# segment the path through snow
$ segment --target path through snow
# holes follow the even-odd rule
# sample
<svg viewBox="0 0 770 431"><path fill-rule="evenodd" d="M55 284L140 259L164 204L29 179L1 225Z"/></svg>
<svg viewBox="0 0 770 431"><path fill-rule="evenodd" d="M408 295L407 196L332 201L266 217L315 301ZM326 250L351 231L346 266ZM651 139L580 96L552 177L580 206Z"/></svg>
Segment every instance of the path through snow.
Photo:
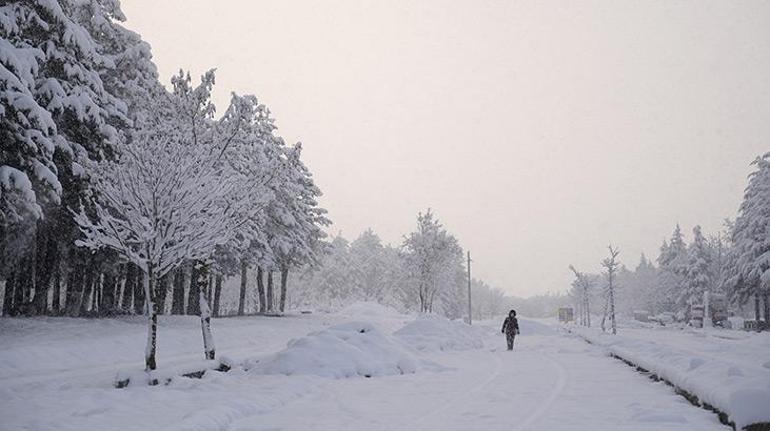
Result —
<svg viewBox="0 0 770 431"><path fill-rule="evenodd" d="M497 322L482 322L475 331L484 339L485 349L420 351L419 356L447 367L445 371L425 371L414 374L367 378L332 379L313 376L259 375L238 370L228 373L213 373L200 380L180 379L168 386L115 389L109 387L111 363L125 364L141 339L143 327L135 321L66 320L62 331L57 319L0 319L0 341L12 347L0 353L0 430L72 430L221 430L246 431L287 429L318 430L360 429L373 430L629 430L726 430L712 413L693 407L662 383L655 383L579 339L537 322L522 319L522 333L513 352L507 352ZM217 319L214 323L220 351L236 360L276 352L290 339L351 319L345 315L313 315L270 318ZM161 324L161 365L199 358L200 331L195 319L170 318ZM372 316L367 317L388 334L413 320L406 316ZM58 349L45 345L46 339L56 341ZM43 342L31 334L44 334ZM78 357L91 353L90 359Z"/></svg>

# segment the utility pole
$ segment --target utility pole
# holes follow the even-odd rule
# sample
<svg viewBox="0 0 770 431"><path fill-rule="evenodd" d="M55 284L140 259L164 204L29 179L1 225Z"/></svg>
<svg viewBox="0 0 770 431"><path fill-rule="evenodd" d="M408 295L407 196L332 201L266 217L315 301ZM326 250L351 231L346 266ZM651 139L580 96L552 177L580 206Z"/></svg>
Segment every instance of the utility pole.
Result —
<svg viewBox="0 0 770 431"><path fill-rule="evenodd" d="M468 250L467 255L467 261L468 283L468 321L469 325L472 325L472 318L471 295L471 262L470 253Z"/></svg>

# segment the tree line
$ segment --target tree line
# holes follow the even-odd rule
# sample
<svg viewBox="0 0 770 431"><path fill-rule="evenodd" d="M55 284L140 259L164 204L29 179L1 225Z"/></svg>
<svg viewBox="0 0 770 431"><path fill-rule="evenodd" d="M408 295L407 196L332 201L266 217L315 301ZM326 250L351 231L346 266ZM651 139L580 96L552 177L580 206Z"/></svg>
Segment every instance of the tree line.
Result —
<svg viewBox="0 0 770 431"><path fill-rule="evenodd" d="M171 313L201 315L207 359L215 356L209 329L210 314L218 315L223 277L241 275L241 299L245 296L247 269L258 267L260 312L284 309L289 270L314 262L325 249L323 227L330 223L316 199L322 194L301 158L302 144L287 145L278 134L269 109L252 95L234 95L219 119L211 99L216 73L208 70L196 84L183 70L173 77L169 91L161 84L147 43L120 24L125 18L117 1L31 0L0 5L0 180L0 279L4 280L3 315L65 314L70 316L107 315L123 312L148 314L151 335L148 340L147 369L154 369L156 319L169 301ZM272 280L280 278L280 292Z"/></svg>
<svg viewBox="0 0 770 431"><path fill-rule="evenodd" d="M571 302L577 306L582 324L591 325L589 314L603 312L602 304L616 305L618 313L631 317L636 309L656 314L666 312L673 313L681 319L688 319L692 304L702 304L705 293L723 295L739 314L766 322L770 320L770 243L767 239L770 235L770 153L761 156L752 162L753 172L749 175L742 202L735 220L726 219L723 230L710 235L704 234L700 226L693 226L691 239L688 244L681 227L677 224L669 238L663 241L655 263L643 254L633 270L622 264L611 272L615 279L610 283L610 272L605 264L603 274L583 273L571 267L575 277L569 292Z"/></svg>
<svg viewBox="0 0 770 431"><path fill-rule="evenodd" d="M328 252L322 256L318 265L310 266L300 273L296 281L291 302L294 307L337 309L356 301L371 301L391 306L401 311L430 312L443 314L451 318L459 318L467 315L467 275L463 251L456 237L447 231L431 210L418 214L415 229L404 236L402 243L397 245L384 244L373 230L368 229L351 242L339 235L331 240Z"/></svg>

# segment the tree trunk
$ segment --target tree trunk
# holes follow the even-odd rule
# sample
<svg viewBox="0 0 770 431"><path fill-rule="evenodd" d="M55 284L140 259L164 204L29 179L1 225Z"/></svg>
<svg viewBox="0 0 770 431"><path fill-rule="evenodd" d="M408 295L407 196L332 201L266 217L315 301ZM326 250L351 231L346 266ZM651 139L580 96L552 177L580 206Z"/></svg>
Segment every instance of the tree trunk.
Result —
<svg viewBox="0 0 770 431"><path fill-rule="evenodd" d="M156 292L157 300L154 301L156 304L158 310L158 314L162 315L165 314L165 306L166 300L170 287L171 273L167 273L160 278L156 280Z"/></svg>
<svg viewBox="0 0 770 431"><path fill-rule="evenodd" d="M116 291L118 287L118 278L113 269L108 271L104 274L102 286L102 292L99 305L99 311L101 315L112 315L114 311Z"/></svg>
<svg viewBox="0 0 770 431"><path fill-rule="evenodd" d="M609 306L610 310L611 328L613 334L617 334L615 314L614 290L614 288L610 281L609 294L609 301L610 305Z"/></svg>
<svg viewBox="0 0 770 431"><path fill-rule="evenodd" d="M103 283L104 279L104 273L98 274L95 278L94 282L92 299L91 304L91 308L92 312L98 312L100 311L99 307L102 295Z"/></svg>
<svg viewBox="0 0 770 431"><path fill-rule="evenodd" d="M54 270L53 290L52 295L51 308L51 312L55 315L59 315L61 311L61 290L62 284L61 277L62 273L61 266L61 262L58 262Z"/></svg>
<svg viewBox="0 0 770 431"><path fill-rule="evenodd" d="M36 273L35 294L33 300L36 314L46 314L48 310L48 295L54 270L58 262L58 251L57 244L52 235L43 234L43 239L39 245L37 255L38 257L37 262Z"/></svg>
<svg viewBox="0 0 770 431"><path fill-rule="evenodd" d="M264 272L261 266L257 266L257 287L260 306L259 304L259 313L265 313L267 309L266 303L266 299L264 281Z"/></svg>
<svg viewBox="0 0 770 431"><path fill-rule="evenodd" d="M79 301L78 308L80 317L87 313L90 303L92 294L94 294L94 287L98 281L98 273L94 267L95 262L92 259L86 270L85 281L84 280L83 290L78 300Z"/></svg>
<svg viewBox="0 0 770 431"><path fill-rule="evenodd" d="M238 315L240 316L244 315L245 305L246 292L247 280L247 271L248 267L247 264L246 259L242 258L240 268L240 288L239 292Z"/></svg>
<svg viewBox="0 0 770 431"><path fill-rule="evenodd" d="M605 300L605 301L602 318L600 327L601 327L602 332L606 332L606 329L605 324L608 310L609 298L608 296Z"/></svg>
<svg viewBox="0 0 770 431"><path fill-rule="evenodd" d="M178 315L183 315L185 310L184 303L184 286L185 266L183 265L174 270L174 275L172 297L172 301L171 314Z"/></svg>
<svg viewBox="0 0 770 431"><path fill-rule="evenodd" d="M756 292L754 297L755 313L755 319L758 323L761 319L760 306L760 297L758 292Z"/></svg>
<svg viewBox="0 0 770 431"><path fill-rule="evenodd" d="M14 313L17 315L27 315L29 310L28 304L31 299L34 282L34 252L32 257L28 257L20 261L22 271L18 276L16 283L16 295L14 299Z"/></svg>
<svg viewBox="0 0 770 431"><path fill-rule="evenodd" d="M133 308L132 301L133 297L134 285L140 282L138 278L142 276L138 267L131 263L126 264L126 276L124 285L121 308L126 312L130 312Z"/></svg>
<svg viewBox="0 0 770 431"><path fill-rule="evenodd" d="M274 292L273 275L273 271L269 269L267 277L267 311L273 311L274 307Z"/></svg>
<svg viewBox="0 0 770 431"><path fill-rule="evenodd" d="M15 275L12 270L7 276L5 281L4 296L2 312L3 316L9 316L13 314L15 291Z"/></svg>
<svg viewBox="0 0 770 431"><path fill-rule="evenodd" d="M75 316L79 310L79 299L83 289L85 265L80 257L76 257L73 267L67 278L67 288L64 305L66 312L69 316Z"/></svg>
<svg viewBox="0 0 770 431"><path fill-rule="evenodd" d="M201 278L199 264L198 262L192 262L191 267L189 288L187 310L187 315L200 315L200 301L199 296L201 291L200 286L199 278Z"/></svg>
<svg viewBox="0 0 770 431"><path fill-rule="evenodd" d="M763 295L764 309L764 319L766 323L770 322L770 304L768 301L770 298L770 293L769 295L766 291Z"/></svg>
<svg viewBox="0 0 770 431"><path fill-rule="evenodd" d="M144 276L142 282L145 297L147 301L148 321L148 332L147 343L145 353L145 359L146 371L155 370L157 366L156 361L157 339L157 320L158 308L154 302L155 281L154 268L149 261L147 264L148 271Z"/></svg>
<svg viewBox="0 0 770 431"><path fill-rule="evenodd" d="M198 288L199 306L205 359L210 360L215 359L215 348L213 336L211 330L211 313L207 299L209 286L209 266L206 264L201 264L197 272L198 278Z"/></svg>
<svg viewBox="0 0 770 431"><path fill-rule="evenodd" d="M220 317L220 300L222 287L223 277L221 274L217 274L216 279L213 304L213 317Z"/></svg>
<svg viewBox="0 0 770 431"><path fill-rule="evenodd" d="M280 299L279 308L280 312L284 312L285 308L287 293L287 286L289 269L287 265L281 268L280 293Z"/></svg>
<svg viewBox="0 0 770 431"><path fill-rule="evenodd" d="M143 314L150 307L145 307L145 302L150 302L156 298L150 298L146 297L146 289L143 288L143 282L141 285L138 281L134 283L133 296L133 312L136 314ZM154 293L157 289L155 285L157 280L153 278L152 283L152 290ZM137 268L137 273L141 275L141 270Z"/></svg>

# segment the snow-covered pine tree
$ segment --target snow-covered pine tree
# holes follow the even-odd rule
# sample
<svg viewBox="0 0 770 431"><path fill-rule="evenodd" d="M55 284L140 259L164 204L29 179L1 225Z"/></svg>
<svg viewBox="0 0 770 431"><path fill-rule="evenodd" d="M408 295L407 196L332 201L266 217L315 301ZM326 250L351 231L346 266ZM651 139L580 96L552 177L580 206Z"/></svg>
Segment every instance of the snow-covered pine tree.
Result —
<svg viewBox="0 0 770 431"><path fill-rule="evenodd" d="M696 225L693 229L693 239L688 248L688 261L683 272L684 276L681 285L681 289L677 298L677 303L680 309L688 307L694 303L700 303L703 299L703 293L711 289L712 279L710 271L712 262L711 250L710 250L706 240L701 231L701 227Z"/></svg>
<svg viewBox="0 0 770 431"><path fill-rule="evenodd" d="M326 211L319 207L317 199L322 193L312 180L312 175L300 158L302 148L300 143L286 150L285 180L278 183L278 187L273 188L273 199L267 208L270 222L269 229L269 240L276 268L280 273L280 294L277 307L282 313L285 308L288 285L289 269L317 263L317 255L323 248L322 240L326 235L322 228L331 222L325 217Z"/></svg>
<svg viewBox="0 0 770 431"><path fill-rule="evenodd" d="M661 307L669 311L675 311L677 306L676 300L679 296L682 289L682 284L686 269L687 261L687 247L679 224L677 224L669 241L664 242L657 260L659 269L658 281L655 295Z"/></svg>
<svg viewBox="0 0 770 431"><path fill-rule="evenodd" d="M129 91L121 92L118 83L125 89L157 84L147 45L137 36L119 25L124 18L118 2L108 0L81 2L68 0L52 1L5 2L0 8L0 108L0 134L4 143L0 156L0 222L3 253L22 259L0 259L7 267L0 270L9 279L14 279L10 269L33 261L34 282L28 277L19 281L36 287L32 310L41 313L47 310L48 290L52 281L66 278L70 310L81 310L85 299L83 282L96 278L93 265L83 271L82 254L70 250L78 231L67 210L88 194L87 161L112 157L125 130L130 127ZM142 80L128 80L122 70L147 71ZM59 270L65 266L75 269L64 278ZM52 304L58 309L59 299L55 293ZM93 257L104 262L109 257Z"/></svg>
<svg viewBox="0 0 770 431"><path fill-rule="evenodd" d="M765 320L768 321L768 295L770 283L770 230L770 153L766 153L752 162L755 169L750 175L732 232L732 237L734 245L734 256L737 268L736 280L733 284L732 296L742 303L747 302L753 295L755 306L755 319L760 320L760 298L764 298L765 306Z"/></svg>

